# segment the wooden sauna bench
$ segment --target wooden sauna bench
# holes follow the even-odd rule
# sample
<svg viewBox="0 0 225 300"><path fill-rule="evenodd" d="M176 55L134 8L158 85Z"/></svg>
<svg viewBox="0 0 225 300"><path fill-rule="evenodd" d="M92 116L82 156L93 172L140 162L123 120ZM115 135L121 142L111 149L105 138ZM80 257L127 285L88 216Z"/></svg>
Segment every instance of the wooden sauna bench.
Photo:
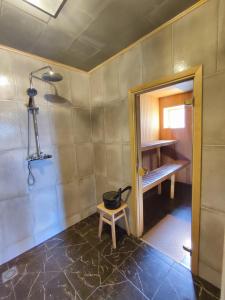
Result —
<svg viewBox="0 0 225 300"><path fill-rule="evenodd" d="M162 147L169 146L177 143L177 141L175 140L155 140L150 143L144 144L141 145L141 152L142 152L154 149L160 149Z"/></svg>
<svg viewBox="0 0 225 300"><path fill-rule="evenodd" d="M143 193L157 186L167 179L171 178L171 183L170 198L172 199L174 198L175 178L175 174L182 169L186 167L189 163L189 161L173 161L175 162L165 164L156 169L155 169L151 171L147 174L143 176L142 181Z"/></svg>
<svg viewBox="0 0 225 300"><path fill-rule="evenodd" d="M151 143L141 145L141 152L150 151L148 150L156 149L157 151L157 161L158 168L151 171L148 174L144 175L142 179L143 193L155 187L156 186L158 186L158 193L161 194L161 183L166 180L170 178L171 179L171 183L170 196L172 200L174 198L175 180L175 174L189 164L189 161L173 161L175 162L165 164L161 166L161 153L160 149L163 147L170 146L175 144L178 142L175 140L156 140L154 141L149 142Z"/></svg>

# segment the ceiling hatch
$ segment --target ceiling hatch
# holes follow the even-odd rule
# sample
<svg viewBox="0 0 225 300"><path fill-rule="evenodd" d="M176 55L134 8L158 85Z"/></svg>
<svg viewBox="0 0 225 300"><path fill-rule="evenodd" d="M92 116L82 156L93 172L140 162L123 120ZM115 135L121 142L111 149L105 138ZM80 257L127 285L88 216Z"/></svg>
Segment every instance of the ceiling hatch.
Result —
<svg viewBox="0 0 225 300"><path fill-rule="evenodd" d="M25 2L33 6L51 16L55 18L57 17L59 13L66 1L67 0L53 0L55 1L49 0L22 0Z"/></svg>

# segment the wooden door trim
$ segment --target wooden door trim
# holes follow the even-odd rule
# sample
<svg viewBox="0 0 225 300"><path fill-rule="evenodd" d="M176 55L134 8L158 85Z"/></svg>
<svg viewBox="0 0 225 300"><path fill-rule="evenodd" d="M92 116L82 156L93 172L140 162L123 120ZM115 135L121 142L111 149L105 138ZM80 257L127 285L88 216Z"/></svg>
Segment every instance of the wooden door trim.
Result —
<svg viewBox="0 0 225 300"><path fill-rule="evenodd" d="M139 179L137 167L138 163L138 134L141 128L137 128L137 117L136 96L148 91L171 85L180 82L185 81L192 78L194 82L194 88L193 93L194 97L193 114L193 154L192 189L192 263L191 268L193 274L198 275L199 263L199 248L200 226L200 215L201 193L201 166L202 144L202 65L190 69L189 70L168 76L140 85L129 90L128 94L129 98L129 121L131 144L131 155L132 177L132 185L133 189L131 197L131 207L130 205L132 224L132 230L135 235L139 237L142 235L143 227L143 201L141 188L141 184Z"/></svg>

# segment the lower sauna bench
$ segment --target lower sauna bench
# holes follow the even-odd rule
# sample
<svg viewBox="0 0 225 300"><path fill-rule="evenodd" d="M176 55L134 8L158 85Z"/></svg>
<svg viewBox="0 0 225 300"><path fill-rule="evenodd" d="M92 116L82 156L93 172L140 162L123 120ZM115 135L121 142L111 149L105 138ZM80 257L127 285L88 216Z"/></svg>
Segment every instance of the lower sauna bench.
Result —
<svg viewBox="0 0 225 300"><path fill-rule="evenodd" d="M142 179L142 183L143 193L144 193L153 188L160 185L162 182L170 178L171 180L170 198L172 199L174 198L175 182L175 174L182 169L188 166L190 162L189 161L181 160L177 161L175 161L171 163L168 163L163 165L158 168L151 171L146 175L144 175Z"/></svg>

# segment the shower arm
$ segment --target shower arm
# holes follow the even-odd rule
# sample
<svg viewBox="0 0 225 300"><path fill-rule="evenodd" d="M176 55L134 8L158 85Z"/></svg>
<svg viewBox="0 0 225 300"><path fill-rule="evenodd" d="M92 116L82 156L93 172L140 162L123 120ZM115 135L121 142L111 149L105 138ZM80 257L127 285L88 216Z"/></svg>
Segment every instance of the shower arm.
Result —
<svg viewBox="0 0 225 300"><path fill-rule="evenodd" d="M37 79L41 81L48 82L42 79L42 78L35 75L34 74L38 73L43 70L50 69L48 70L52 71L52 67L48 65L44 67L43 67L31 72L29 76L30 84L30 88L33 88L33 84L32 80L33 78Z"/></svg>

